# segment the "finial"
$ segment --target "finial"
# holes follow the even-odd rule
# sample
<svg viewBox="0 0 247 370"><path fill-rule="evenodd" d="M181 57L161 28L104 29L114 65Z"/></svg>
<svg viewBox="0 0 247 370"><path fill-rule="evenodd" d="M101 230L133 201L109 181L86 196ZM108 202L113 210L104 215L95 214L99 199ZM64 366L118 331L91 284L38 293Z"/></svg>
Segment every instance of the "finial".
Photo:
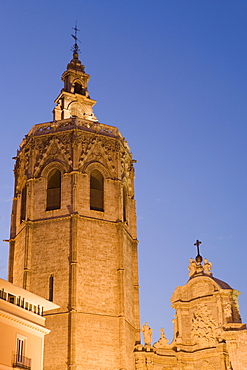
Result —
<svg viewBox="0 0 247 370"><path fill-rule="evenodd" d="M78 39L77 34L77 32L80 31L77 27L77 20L75 23L75 27L73 28L71 28L75 31L73 36L73 34L70 35L74 38L75 42L72 48L71 47L71 51L73 51L73 57L74 59L78 59L78 55L80 51L79 47L78 46L78 42L82 42Z"/></svg>
<svg viewBox="0 0 247 370"><path fill-rule="evenodd" d="M194 244L197 248L197 255L195 259L190 258L190 263L188 268L189 272L189 277L191 278L195 276L204 275L212 276L212 272L211 271L212 267L212 263L210 262L205 258L204 260L204 264L202 266L202 261L203 259L201 255L200 256L200 252L199 248L201 243L202 245L202 242L197 239L195 243Z"/></svg>
<svg viewBox="0 0 247 370"><path fill-rule="evenodd" d="M202 258L200 254L199 247L202 242L197 239L195 243L194 242L194 246L198 247L197 248L197 251L196 262L200 264L202 262Z"/></svg>

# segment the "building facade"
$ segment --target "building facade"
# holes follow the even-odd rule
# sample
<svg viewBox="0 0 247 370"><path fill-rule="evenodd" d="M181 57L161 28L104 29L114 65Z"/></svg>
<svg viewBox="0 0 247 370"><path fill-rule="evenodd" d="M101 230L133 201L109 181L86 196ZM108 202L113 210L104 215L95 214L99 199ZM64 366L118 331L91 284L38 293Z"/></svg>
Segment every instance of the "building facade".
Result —
<svg viewBox="0 0 247 370"><path fill-rule="evenodd" d="M0 370L9 370L13 368L31 370L43 370L44 336L50 332L45 326L45 319L42 313L59 308L56 304L14 285L0 278Z"/></svg>

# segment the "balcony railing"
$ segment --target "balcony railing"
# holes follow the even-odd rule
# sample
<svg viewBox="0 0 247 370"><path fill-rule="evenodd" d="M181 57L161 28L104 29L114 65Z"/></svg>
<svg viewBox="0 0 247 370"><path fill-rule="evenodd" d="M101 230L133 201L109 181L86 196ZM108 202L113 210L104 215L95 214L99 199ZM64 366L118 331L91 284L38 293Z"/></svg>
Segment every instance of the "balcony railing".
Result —
<svg viewBox="0 0 247 370"><path fill-rule="evenodd" d="M26 357L19 354L14 354L13 364L13 368L17 368L22 369L31 370L31 359Z"/></svg>
<svg viewBox="0 0 247 370"><path fill-rule="evenodd" d="M2 299L18 306L22 308L32 312L38 315L43 316L43 310L44 310L43 306L37 305L35 305L24 300L26 299L20 296L18 297L10 293L4 291L4 289L0 289L0 299Z"/></svg>

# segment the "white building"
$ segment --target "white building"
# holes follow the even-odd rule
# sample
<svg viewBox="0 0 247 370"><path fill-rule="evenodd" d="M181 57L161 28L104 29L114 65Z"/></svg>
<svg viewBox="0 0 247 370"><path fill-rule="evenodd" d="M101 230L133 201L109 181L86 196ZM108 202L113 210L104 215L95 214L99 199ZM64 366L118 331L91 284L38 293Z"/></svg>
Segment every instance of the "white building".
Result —
<svg viewBox="0 0 247 370"><path fill-rule="evenodd" d="M52 310L59 307L56 304L12 284L0 278L0 370L14 369L12 368L31 370L41 370L43 367L43 358L44 336L50 332L45 326L45 318L42 316L44 311Z"/></svg>

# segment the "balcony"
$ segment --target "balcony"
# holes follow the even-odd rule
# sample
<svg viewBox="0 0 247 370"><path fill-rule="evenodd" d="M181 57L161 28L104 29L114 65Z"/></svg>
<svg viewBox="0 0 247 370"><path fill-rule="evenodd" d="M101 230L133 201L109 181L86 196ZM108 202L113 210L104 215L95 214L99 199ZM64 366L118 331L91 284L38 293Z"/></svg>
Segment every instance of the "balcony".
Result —
<svg viewBox="0 0 247 370"><path fill-rule="evenodd" d="M19 354L14 354L13 365L12 363L13 368L17 368L22 369L31 370L31 359L26 357Z"/></svg>

